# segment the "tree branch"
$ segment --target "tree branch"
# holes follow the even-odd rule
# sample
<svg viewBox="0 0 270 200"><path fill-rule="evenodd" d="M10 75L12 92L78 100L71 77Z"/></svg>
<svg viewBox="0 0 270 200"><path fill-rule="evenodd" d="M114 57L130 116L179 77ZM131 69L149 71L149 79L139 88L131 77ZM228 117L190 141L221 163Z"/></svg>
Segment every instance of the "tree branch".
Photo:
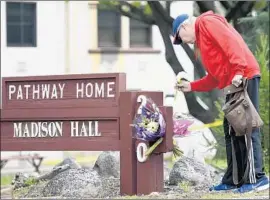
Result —
<svg viewBox="0 0 270 200"><path fill-rule="evenodd" d="M155 21L155 20L152 16L148 15L146 15L143 11L136 7L126 2L119 1L118 4L113 4L106 2L106 7L107 7L112 10L132 19L134 19L142 22L146 24L152 25L156 24ZM127 12L124 8L124 6L126 6L128 7Z"/></svg>
<svg viewBox="0 0 270 200"><path fill-rule="evenodd" d="M233 24L235 29L239 32L241 33L242 31L243 25L242 27L239 23L238 25L238 19L247 16L249 12L250 13L255 3L256 2L250 2L240 1L236 3L233 8L229 11L225 17L228 20L226 21L230 21L233 20Z"/></svg>
<svg viewBox="0 0 270 200"><path fill-rule="evenodd" d="M176 56L170 37L172 25L173 18L170 17L170 19L164 15L163 11L160 11L159 7L160 3L155 1L148 1L148 3L152 11L153 16L156 20L156 24L158 27L162 36L165 47L165 54L167 63L170 65L174 73L177 75L179 72L184 71L184 69L179 61ZM188 105L191 114L199 119L205 123L207 123L213 121L215 116L215 113L211 107L210 110L206 110L197 102L196 97L194 93L185 93L185 95ZM196 60L194 54L192 50L188 45L184 45L183 47L187 53L189 57L193 62L195 68L195 64ZM196 66L200 66L202 71L203 70L205 69L201 65L197 64ZM212 98L215 94L210 93Z"/></svg>
<svg viewBox="0 0 270 200"><path fill-rule="evenodd" d="M172 24L174 19L174 18L171 17L167 11L166 13L166 11L163 7L159 1L155 1L154 4L155 9L159 14L159 15L163 16L164 21L165 21L170 24ZM151 5L149 4L150 2L149 0L148 4ZM153 12L153 9L152 10Z"/></svg>
<svg viewBox="0 0 270 200"><path fill-rule="evenodd" d="M146 24L153 25L155 24L155 20L153 20L155 19L151 20L142 15L135 15L135 14L131 12L127 12L122 9L122 6L117 6L117 9L116 10L121 14L132 19L134 19L142 22Z"/></svg>
<svg viewBox="0 0 270 200"><path fill-rule="evenodd" d="M196 59L194 53L194 52L190 47L189 45L182 43L181 45L183 49L184 49L192 63L193 63L194 69L194 70L198 71L197 72L200 77L201 78L205 76L206 74L204 69L200 61L201 60Z"/></svg>
<svg viewBox="0 0 270 200"><path fill-rule="evenodd" d="M150 15L145 14L142 9L138 8L131 4L125 1L119 1L119 2L121 6L121 10L122 10L122 6L128 6L130 10L129 12L135 13L143 18L145 22L146 20L147 24L154 24L155 21L153 17Z"/></svg>
<svg viewBox="0 0 270 200"><path fill-rule="evenodd" d="M238 1L231 9L226 15L225 18L228 20L226 21L231 21L239 10L241 10L242 6L247 2L243 1Z"/></svg>
<svg viewBox="0 0 270 200"><path fill-rule="evenodd" d="M196 1L196 2L200 9L201 14L202 13L212 10L214 12L216 12L215 6L213 1Z"/></svg>
<svg viewBox="0 0 270 200"><path fill-rule="evenodd" d="M172 3L172 1L166 1L166 11L170 17L171 12L170 11L170 7Z"/></svg>
<svg viewBox="0 0 270 200"><path fill-rule="evenodd" d="M231 5L229 1L220 1L221 5L227 10L231 9L232 6Z"/></svg>
<svg viewBox="0 0 270 200"><path fill-rule="evenodd" d="M156 5L162 5L158 2L154 1L148 1L148 3L152 11L153 17L158 20L156 20L156 23L160 31L165 47L165 52L166 60L170 65L172 69L176 75L180 72L184 70L182 66L177 58L171 41L170 36L171 23L168 23L165 19L165 15L164 17L163 13L159 12L157 8L158 6Z"/></svg>

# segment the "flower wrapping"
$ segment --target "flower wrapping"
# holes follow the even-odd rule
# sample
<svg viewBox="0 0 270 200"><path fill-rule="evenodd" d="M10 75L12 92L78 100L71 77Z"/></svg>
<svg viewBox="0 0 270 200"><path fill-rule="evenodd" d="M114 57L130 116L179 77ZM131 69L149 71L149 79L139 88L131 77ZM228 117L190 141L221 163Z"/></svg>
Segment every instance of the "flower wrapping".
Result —
<svg viewBox="0 0 270 200"><path fill-rule="evenodd" d="M194 124L194 119L190 116L189 115L176 113L173 118L173 133L175 137L185 137L190 135L191 133L191 131L189 129L192 124Z"/></svg>
<svg viewBox="0 0 270 200"><path fill-rule="evenodd" d="M136 113L134 119L132 126L134 127L134 131L135 137L142 140L149 142L153 142L154 144L145 152L145 156L149 157L157 146L161 144L164 138L166 130L166 123L163 114L156 105L151 98L148 98L142 95L138 97L138 100L142 102ZM184 154L183 153L177 146L174 141L173 150L173 154L176 158Z"/></svg>
<svg viewBox="0 0 270 200"><path fill-rule="evenodd" d="M154 142L158 140L159 138L164 137L166 128L166 124L162 113L152 99L142 96L143 100L140 107L135 115L133 123L135 137L149 142Z"/></svg>

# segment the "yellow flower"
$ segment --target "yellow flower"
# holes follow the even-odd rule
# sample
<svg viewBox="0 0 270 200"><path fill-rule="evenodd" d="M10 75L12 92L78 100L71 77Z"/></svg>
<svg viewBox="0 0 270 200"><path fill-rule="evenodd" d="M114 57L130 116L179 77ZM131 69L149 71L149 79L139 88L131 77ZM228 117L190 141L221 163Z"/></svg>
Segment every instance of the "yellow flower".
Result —
<svg viewBox="0 0 270 200"><path fill-rule="evenodd" d="M151 121L151 122L147 124L147 130L151 132L155 132L153 133L157 132L159 125L157 122Z"/></svg>

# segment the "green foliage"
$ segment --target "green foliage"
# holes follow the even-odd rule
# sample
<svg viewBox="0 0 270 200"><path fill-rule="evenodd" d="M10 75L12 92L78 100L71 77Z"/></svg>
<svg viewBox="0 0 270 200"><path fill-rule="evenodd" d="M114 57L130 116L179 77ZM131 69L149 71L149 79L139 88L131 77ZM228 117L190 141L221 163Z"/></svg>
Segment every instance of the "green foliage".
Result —
<svg viewBox="0 0 270 200"><path fill-rule="evenodd" d="M38 182L37 179L36 179L32 177L29 178L24 182L25 186L30 186L36 184Z"/></svg>
<svg viewBox="0 0 270 200"><path fill-rule="evenodd" d="M216 159L221 159L221 160L226 158L226 151L225 146L224 131L223 126L220 126L216 127L212 127L211 129L215 138L217 141L218 142L214 144L213 143L212 148L215 148L217 151L215 158ZM214 102L218 112L218 116L217 116L216 120L223 120L224 118L224 113L222 110L222 105L224 100L221 99L221 98L217 100L219 101Z"/></svg>
<svg viewBox="0 0 270 200"><path fill-rule="evenodd" d="M259 44L255 53L255 55L260 66L261 70L261 77L259 93L260 97L260 115L264 123L264 125L262 129L261 128L262 134L262 143L264 154L264 158L266 170L269 171L269 136L270 132L269 129L269 108L270 110L269 103L269 51L269 38L266 34L261 34L260 37Z"/></svg>
<svg viewBox="0 0 270 200"><path fill-rule="evenodd" d="M210 165L218 169L222 170L226 170L227 166L227 161L224 157L224 159L220 159L217 158L213 159L205 159L205 162Z"/></svg>
<svg viewBox="0 0 270 200"><path fill-rule="evenodd" d="M179 188L181 189L186 193L190 192L191 188L191 183L187 181L182 181L182 182L178 184Z"/></svg>
<svg viewBox="0 0 270 200"><path fill-rule="evenodd" d="M264 122L263 132L268 135L269 135L269 39L267 35L262 34L260 37L260 42L255 53L255 55L259 64L261 69L261 73L260 90L259 89L260 95L260 114Z"/></svg>
<svg viewBox="0 0 270 200"><path fill-rule="evenodd" d="M107 0L100 0L98 5L99 9L103 9L114 10L116 11L117 10L117 6L119 6L119 1Z"/></svg>
<svg viewBox="0 0 270 200"><path fill-rule="evenodd" d="M259 11L266 7L267 5L267 1L265 0L259 0L261 1L257 1L254 6L253 8L255 11Z"/></svg>
<svg viewBox="0 0 270 200"><path fill-rule="evenodd" d="M256 48L260 35L264 33L264 34L268 34L269 32L269 12L261 12L255 17L247 17L239 19L239 23L243 25L244 26L246 31L244 31L242 35L244 39L248 45L250 49L254 52L256 51Z"/></svg>
<svg viewBox="0 0 270 200"><path fill-rule="evenodd" d="M243 35L244 39L254 54L260 66L261 72L261 76L259 93L260 97L260 116L264 122L264 126L261 130L262 134L262 143L264 155L264 161L266 169L269 173L269 132L270 134L269 127L269 37L267 36L269 33L269 12L261 12L255 17L247 17L240 20L240 23L244 24L247 28L247 31ZM258 9L262 9L264 7L263 2L258 6Z"/></svg>
<svg viewBox="0 0 270 200"><path fill-rule="evenodd" d="M99 8L103 9L107 9L117 11L121 13L121 11L127 13L135 13L139 11L143 11L141 12L146 15L151 15L152 13L152 11L150 7L147 2L148 1L141 1L123 2L115 0L99 0ZM123 12L122 14L124 14Z"/></svg>

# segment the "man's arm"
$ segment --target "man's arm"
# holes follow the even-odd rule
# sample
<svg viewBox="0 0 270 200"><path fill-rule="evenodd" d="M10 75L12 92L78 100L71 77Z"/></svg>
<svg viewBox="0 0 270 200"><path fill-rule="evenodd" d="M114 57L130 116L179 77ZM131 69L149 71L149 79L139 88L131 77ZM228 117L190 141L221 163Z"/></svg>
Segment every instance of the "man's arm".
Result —
<svg viewBox="0 0 270 200"><path fill-rule="evenodd" d="M243 77L244 72L244 68L246 68L247 64L242 46L239 41L239 39L235 33L232 33L232 31L229 27L227 23L220 21L220 19L211 16L208 16L204 17L203 22L205 30L208 34L213 40L215 42L216 42L228 58L230 63L231 63L232 70L234 71L234 75L242 75Z"/></svg>
<svg viewBox="0 0 270 200"><path fill-rule="evenodd" d="M196 81L194 81L190 83L191 85L191 91L206 92L212 90L217 87L218 83L218 82L214 77L209 74L207 76L203 77L203 78Z"/></svg>

